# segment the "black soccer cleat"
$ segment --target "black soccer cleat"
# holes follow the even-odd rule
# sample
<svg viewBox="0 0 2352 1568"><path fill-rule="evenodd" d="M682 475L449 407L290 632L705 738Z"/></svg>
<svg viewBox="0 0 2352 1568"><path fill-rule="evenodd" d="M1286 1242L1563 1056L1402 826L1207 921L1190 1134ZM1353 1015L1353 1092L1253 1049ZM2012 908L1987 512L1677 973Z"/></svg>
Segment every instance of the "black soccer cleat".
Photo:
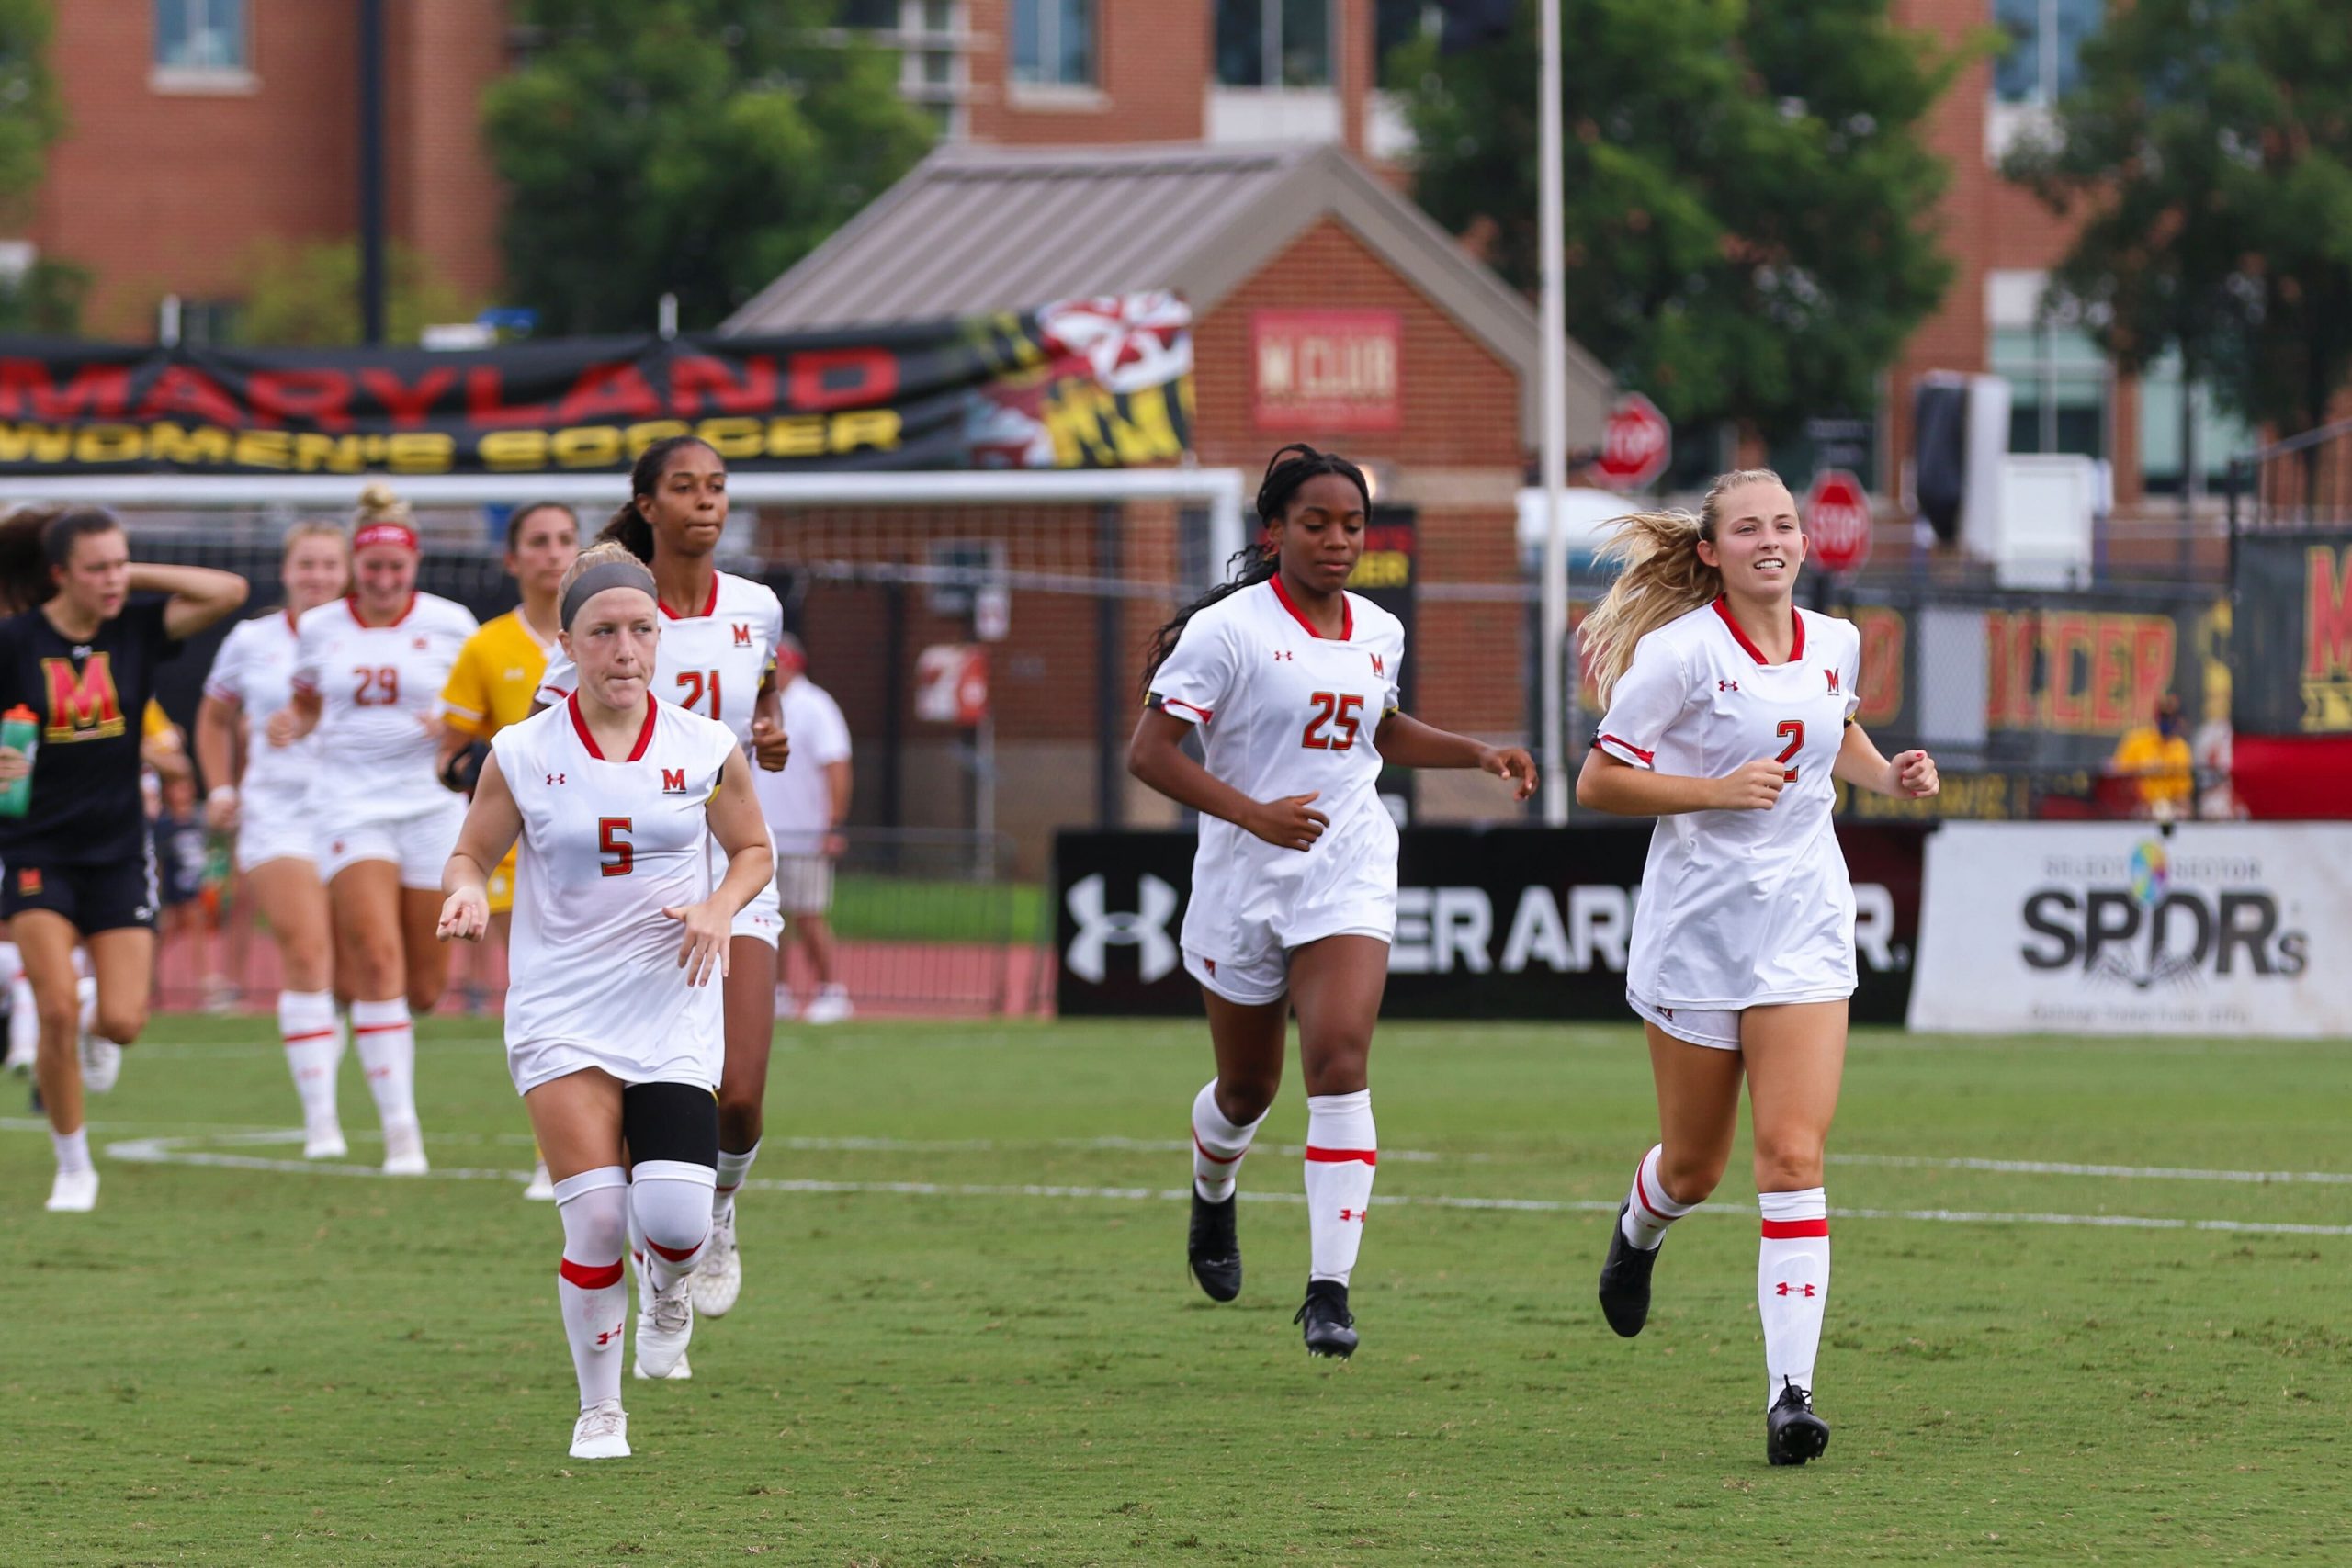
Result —
<svg viewBox="0 0 2352 1568"><path fill-rule="evenodd" d="M1650 1303L1652 1273L1659 1248L1645 1249L1634 1247L1623 1235L1623 1221L1630 1204L1622 1204L1611 1225L1610 1245L1599 1281L1598 1296L1606 1319L1615 1334L1628 1338L1638 1335L1645 1326Z"/></svg>
<svg viewBox="0 0 2352 1568"><path fill-rule="evenodd" d="M1784 1378L1784 1391L1767 1415L1767 1453L1772 1466L1800 1466L1823 1455L1831 1433L1827 1423L1813 1412L1809 1392L1797 1387L1791 1379Z"/></svg>
<svg viewBox="0 0 2352 1568"><path fill-rule="evenodd" d="M1348 1359L1360 1343L1348 1305L1348 1286L1334 1280L1310 1280L1305 1301L1293 1321L1303 1325L1305 1346L1310 1356Z"/></svg>
<svg viewBox="0 0 2352 1568"><path fill-rule="evenodd" d="M1238 1245L1236 1222L1237 1196L1221 1202L1208 1201L1195 1190L1192 1195L1187 1258L1192 1275L1210 1300L1227 1303L1237 1298L1242 1283L1242 1262Z"/></svg>

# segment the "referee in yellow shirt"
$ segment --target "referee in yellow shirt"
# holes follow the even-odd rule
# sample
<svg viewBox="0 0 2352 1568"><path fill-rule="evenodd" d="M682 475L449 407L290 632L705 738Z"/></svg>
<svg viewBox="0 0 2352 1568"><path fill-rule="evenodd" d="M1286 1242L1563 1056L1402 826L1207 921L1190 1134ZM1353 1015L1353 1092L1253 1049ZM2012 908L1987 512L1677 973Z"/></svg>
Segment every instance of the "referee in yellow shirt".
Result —
<svg viewBox="0 0 2352 1568"><path fill-rule="evenodd" d="M578 519L569 506L545 501L518 508L508 519L504 568L520 588L521 605L483 624L461 648L440 698L447 728L439 759L441 778L453 789L469 794L495 733L529 716L560 624L559 596L561 579L579 553ZM492 938L503 953L511 926L516 853L512 848L488 881ZM526 1197L552 1201L554 1190L542 1158Z"/></svg>
<svg viewBox="0 0 2352 1568"><path fill-rule="evenodd" d="M2140 815L2165 821L2187 815L2194 786L2192 753L2186 736L2181 700L2169 691L2156 697L2150 721L2127 730L2120 738L2109 765L2112 773L2135 780L2140 798Z"/></svg>

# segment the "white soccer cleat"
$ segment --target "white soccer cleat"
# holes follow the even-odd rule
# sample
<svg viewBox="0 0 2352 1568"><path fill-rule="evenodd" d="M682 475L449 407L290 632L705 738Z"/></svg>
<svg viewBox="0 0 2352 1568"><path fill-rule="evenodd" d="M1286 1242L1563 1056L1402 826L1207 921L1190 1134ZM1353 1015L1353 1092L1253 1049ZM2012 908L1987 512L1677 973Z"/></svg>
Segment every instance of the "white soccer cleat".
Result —
<svg viewBox="0 0 2352 1568"><path fill-rule="evenodd" d="M844 987L835 984L822 987L802 1012L800 1021L813 1025L825 1025L846 1021L854 1016L854 1009Z"/></svg>
<svg viewBox="0 0 2352 1568"><path fill-rule="evenodd" d="M647 1369L641 1360L635 1362L633 1370L633 1377L639 1381L691 1381L693 1376L687 1357L682 1354L665 1378L658 1379Z"/></svg>
<svg viewBox="0 0 2352 1568"><path fill-rule="evenodd" d="M106 1094L117 1085L122 1066L123 1048L118 1043L85 1032L80 1035L78 1049L84 1088L88 1093Z"/></svg>
<svg viewBox="0 0 2352 1568"><path fill-rule="evenodd" d="M430 1168L424 1151L420 1126L413 1123L401 1126L386 1127L384 1134L386 1155L381 1168L383 1174L398 1176L421 1176L428 1173Z"/></svg>
<svg viewBox="0 0 2352 1568"><path fill-rule="evenodd" d="M303 1156L307 1160L344 1159L348 1154L347 1144L336 1118L331 1115L306 1122Z"/></svg>
<svg viewBox="0 0 2352 1568"><path fill-rule="evenodd" d="M677 1280L669 1290L654 1290L651 1309L639 1314L635 1338L636 1364L650 1380L668 1380L684 1356L692 1335L694 1314L688 1278Z"/></svg>
<svg viewBox="0 0 2352 1568"><path fill-rule="evenodd" d="M86 1213L94 1209L99 1187L99 1176L94 1168L81 1171L58 1170L46 1207L47 1212Z"/></svg>
<svg viewBox="0 0 2352 1568"><path fill-rule="evenodd" d="M556 1196L555 1190L548 1169L544 1160L540 1160L535 1166L533 1176L524 1190L523 1197L527 1201L553 1201Z"/></svg>
<svg viewBox="0 0 2352 1568"><path fill-rule="evenodd" d="M629 1457L631 1452L627 1438L627 1414L616 1398L582 1409L576 1422L569 1454L573 1459L593 1460Z"/></svg>
<svg viewBox="0 0 2352 1568"><path fill-rule="evenodd" d="M19 1077L29 1076L35 1065L38 1052L38 1033L25 1035L20 1038L11 1032L4 1064L0 1062L0 1069Z"/></svg>
<svg viewBox="0 0 2352 1568"><path fill-rule="evenodd" d="M741 1263L736 1237L735 1207L730 1201L714 1219L701 1264L690 1279L692 1300L697 1313L714 1318L725 1315L736 1304L741 1287Z"/></svg>

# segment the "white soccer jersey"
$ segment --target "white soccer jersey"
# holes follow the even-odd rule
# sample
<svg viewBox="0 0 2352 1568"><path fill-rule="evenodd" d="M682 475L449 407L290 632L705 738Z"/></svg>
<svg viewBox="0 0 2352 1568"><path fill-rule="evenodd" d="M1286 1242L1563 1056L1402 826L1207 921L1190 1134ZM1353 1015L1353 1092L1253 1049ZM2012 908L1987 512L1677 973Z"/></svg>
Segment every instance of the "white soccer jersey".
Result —
<svg viewBox="0 0 2352 1568"><path fill-rule="evenodd" d="M299 798L307 790L320 750L316 733L282 749L269 745L264 733L268 718L290 704L298 641L296 622L289 613L281 610L236 624L221 643L204 685L205 695L241 709L247 720L246 765L241 787L246 795Z"/></svg>
<svg viewBox="0 0 2352 1568"><path fill-rule="evenodd" d="M519 1090L592 1066L627 1082L677 1081L716 1087L723 1062L723 987L717 977L693 987L678 961L684 930L661 911L702 902L712 891L706 809L737 740L724 727L665 703L653 702L633 751L620 758L603 755L580 716L576 698L567 700L497 734L492 749L522 817L505 1022L510 1065Z"/></svg>
<svg viewBox="0 0 2352 1568"><path fill-rule="evenodd" d="M1257 801L1316 793L1311 807L1329 818L1321 837L1306 852L1277 847L1228 822L1204 815L1182 940L1186 950L1219 962L1258 956L1258 933L1270 931L1284 950L1340 931L1393 929L1398 837L1375 785L1383 762L1374 739L1380 723L1397 705L1405 637L1398 619L1359 595L1347 594L1341 637L1317 636L1274 578L1240 591L1194 614L1150 683L1151 701L1162 711L1202 726L1205 766L1212 774Z"/></svg>
<svg viewBox="0 0 2352 1568"><path fill-rule="evenodd" d="M743 742L749 742L755 701L784 629L781 604L774 592L758 582L723 571L716 574L711 596L698 614L683 615L663 604L653 687L655 696L726 725ZM575 665L560 646L551 649L538 696L552 708L571 695L577 682Z"/></svg>
<svg viewBox="0 0 2352 1568"><path fill-rule="evenodd" d="M1856 987L1853 893L1833 826L1833 771L1847 723L1859 705L1860 635L1851 624L1796 608L1791 657L1770 664L1717 600L1644 636L1613 691L1593 743L1620 761L1672 776L1721 777L1758 758L1783 761L1789 779L1772 809L1703 811L1661 817L1656 824L1635 914L1627 974L1628 991L1653 1007L1717 1010L1847 998Z"/></svg>
<svg viewBox="0 0 2352 1568"><path fill-rule="evenodd" d="M395 820L442 809L451 797L436 777L435 720L449 671L464 642L478 628L475 617L460 604L419 592L398 619L382 627L363 626L350 598L308 611L300 619L293 684L318 693L324 705L316 731L320 753L312 805L328 823Z"/></svg>

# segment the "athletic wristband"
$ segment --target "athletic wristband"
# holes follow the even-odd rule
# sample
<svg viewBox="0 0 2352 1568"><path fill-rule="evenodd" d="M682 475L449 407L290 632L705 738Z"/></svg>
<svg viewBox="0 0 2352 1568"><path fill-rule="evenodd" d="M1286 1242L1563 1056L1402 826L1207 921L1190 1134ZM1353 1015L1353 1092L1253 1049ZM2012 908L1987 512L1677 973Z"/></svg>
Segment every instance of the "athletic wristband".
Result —
<svg viewBox="0 0 2352 1568"><path fill-rule="evenodd" d="M208 794L208 802L215 804L232 802L238 798L240 793L238 787L232 784L223 784L213 787Z"/></svg>

